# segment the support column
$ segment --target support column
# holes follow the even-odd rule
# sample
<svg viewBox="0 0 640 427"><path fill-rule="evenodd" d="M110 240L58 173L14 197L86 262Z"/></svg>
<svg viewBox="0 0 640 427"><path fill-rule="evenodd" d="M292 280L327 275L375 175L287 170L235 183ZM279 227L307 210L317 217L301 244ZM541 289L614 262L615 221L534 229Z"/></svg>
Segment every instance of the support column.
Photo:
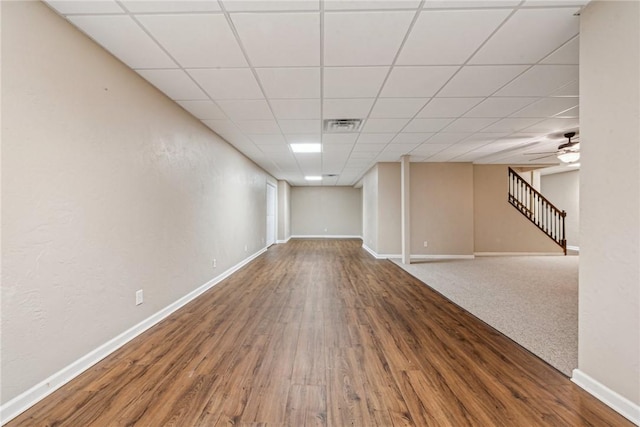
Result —
<svg viewBox="0 0 640 427"><path fill-rule="evenodd" d="M410 264L410 155L405 155L401 157L401 214L402 218L401 222L402 244L402 264Z"/></svg>

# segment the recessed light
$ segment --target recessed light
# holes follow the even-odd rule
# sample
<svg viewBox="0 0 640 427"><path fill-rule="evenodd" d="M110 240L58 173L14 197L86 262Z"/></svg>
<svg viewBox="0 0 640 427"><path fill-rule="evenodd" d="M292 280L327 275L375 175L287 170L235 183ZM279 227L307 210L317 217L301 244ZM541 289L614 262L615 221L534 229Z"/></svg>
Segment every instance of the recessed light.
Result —
<svg viewBox="0 0 640 427"><path fill-rule="evenodd" d="M321 143L293 143L289 145L294 153L317 153L321 152Z"/></svg>
<svg viewBox="0 0 640 427"><path fill-rule="evenodd" d="M320 176L305 176L305 180L310 181L321 181L322 179L322 177Z"/></svg>

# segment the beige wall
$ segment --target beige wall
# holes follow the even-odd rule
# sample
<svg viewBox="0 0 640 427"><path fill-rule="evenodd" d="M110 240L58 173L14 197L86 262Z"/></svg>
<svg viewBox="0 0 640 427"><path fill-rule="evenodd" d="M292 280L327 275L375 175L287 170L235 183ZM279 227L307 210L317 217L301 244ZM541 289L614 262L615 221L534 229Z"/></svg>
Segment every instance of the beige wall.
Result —
<svg viewBox="0 0 640 427"><path fill-rule="evenodd" d="M261 249L265 240L265 188L268 175L188 114L40 2L2 2L2 230L2 403L6 402ZM144 289L144 304L135 306L135 290ZM217 258L217 268L212 268L212 259Z"/></svg>
<svg viewBox="0 0 640 427"><path fill-rule="evenodd" d="M581 214L580 223L579 370L593 379L634 403L640 405L640 128L640 2L594 1L589 4L581 15L580 66L581 162L580 191Z"/></svg>
<svg viewBox="0 0 640 427"><path fill-rule="evenodd" d="M290 206L290 198L291 188L288 182L284 181L278 181L277 193L278 201L278 225L277 240L281 242L288 240L291 235L291 222L290 215L291 211Z"/></svg>
<svg viewBox="0 0 640 427"><path fill-rule="evenodd" d="M291 236L362 236L362 192L360 188L334 186L328 187L311 186L307 187L291 187Z"/></svg>
<svg viewBox="0 0 640 427"><path fill-rule="evenodd" d="M565 226L567 245L573 247L579 247L579 171L573 170L574 171L544 175L541 178L541 193L558 208L568 213L565 219Z"/></svg>
<svg viewBox="0 0 640 427"><path fill-rule="evenodd" d="M373 251L377 253L378 243L378 164L366 173L362 180L362 197L363 201L362 205L363 213L363 244Z"/></svg>
<svg viewBox="0 0 640 427"><path fill-rule="evenodd" d="M563 250L513 207L508 203L508 167L504 165L474 165L474 244L476 253L492 253L496 252L507 253L561 253Z"/></svg>
<svg viewBox="0 0 640 427"><path fill-rule="evenodd" d="M402 249L401 232L401 168L400 163L378 163L378 248L377 253L382 255L389 254L400 254Z"/></svg>
<svg viewBox="0 0 640 427"><path fill-rule="evenodd" d="M469 163L411 163L411 254L416 255L424 254L455 255L472 255L474 251L473 232L473 165ZM425 240L428 246L424 247Z"/></svg>

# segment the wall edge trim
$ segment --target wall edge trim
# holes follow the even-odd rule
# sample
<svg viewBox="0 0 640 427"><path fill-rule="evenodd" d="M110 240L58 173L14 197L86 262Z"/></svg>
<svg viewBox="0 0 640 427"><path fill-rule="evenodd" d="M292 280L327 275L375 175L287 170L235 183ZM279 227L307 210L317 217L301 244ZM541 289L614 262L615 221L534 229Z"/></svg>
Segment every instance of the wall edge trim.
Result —
<svg viewBox="0 0 640 427"><path fill-rule="evenodd" d="M127 343L201 295L265 252L268 248L263 248L256 252L207 282L113 338L83 356L17 396L0 406L0 425L7 423L31 407L66 384L97 363Z"/></svg>
<svg viewBox="0 0 640 427"><path fill-rule="evenodd" d="M640 425L640 405L636 404L623 396L614 391L579 369L574 369L572 375L571 381L605 404L636 425Z"/></svg>
<svg viewBox="0 0 640 427"><path fill-rule="evenodd" d="M410 256L410 260L433 260L456 259L473 259L476 257L472 254L459 255L445 254L415 254ZM400 259L402 258L401 254L378 254L363 243L362 248L371 254L374 258L379 259Z"/></svg>
<svg viewBox="0 0 640 427"><path fill-rule="evenodd" d="M476 252L473 254L477 257L500 256L564 256L562 252L504 252Z"/></svg>
<svg viewBox="0 0 640 427"><path fill-rule="evenodd" d="M572 250L577 252L581 251L580 250L579 246L569 246L568 244L567 248L568 250Z"/></svg>
<svg viewBox="0 0 640 427"><path fill-rule="evenodd" d="M289 237L283 240L276 240L276 244L284 244L288 242L291 238L291 236L289 236Z"/></svg>
<svg viewBox="0 0 640 427"><path fill-rule="evenodd" d="M356 235L293 235L289 237L291 238L289 239L362 239L362 236Z"/></svg>

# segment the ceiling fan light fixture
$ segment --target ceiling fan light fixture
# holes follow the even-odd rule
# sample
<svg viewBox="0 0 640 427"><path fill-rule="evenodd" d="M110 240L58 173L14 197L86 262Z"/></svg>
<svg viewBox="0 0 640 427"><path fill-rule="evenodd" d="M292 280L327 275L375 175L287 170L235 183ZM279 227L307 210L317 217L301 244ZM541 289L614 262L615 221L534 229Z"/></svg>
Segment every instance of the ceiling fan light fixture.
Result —
<svg viewBox="0 0 640 427"><path fill-rule="evenodd" d="M558 154L557 157L559 160L565 163L572 163L578 161L580 158L580 154L579 152L571 151L566 151L568 152L563 152Z"/></svg>

